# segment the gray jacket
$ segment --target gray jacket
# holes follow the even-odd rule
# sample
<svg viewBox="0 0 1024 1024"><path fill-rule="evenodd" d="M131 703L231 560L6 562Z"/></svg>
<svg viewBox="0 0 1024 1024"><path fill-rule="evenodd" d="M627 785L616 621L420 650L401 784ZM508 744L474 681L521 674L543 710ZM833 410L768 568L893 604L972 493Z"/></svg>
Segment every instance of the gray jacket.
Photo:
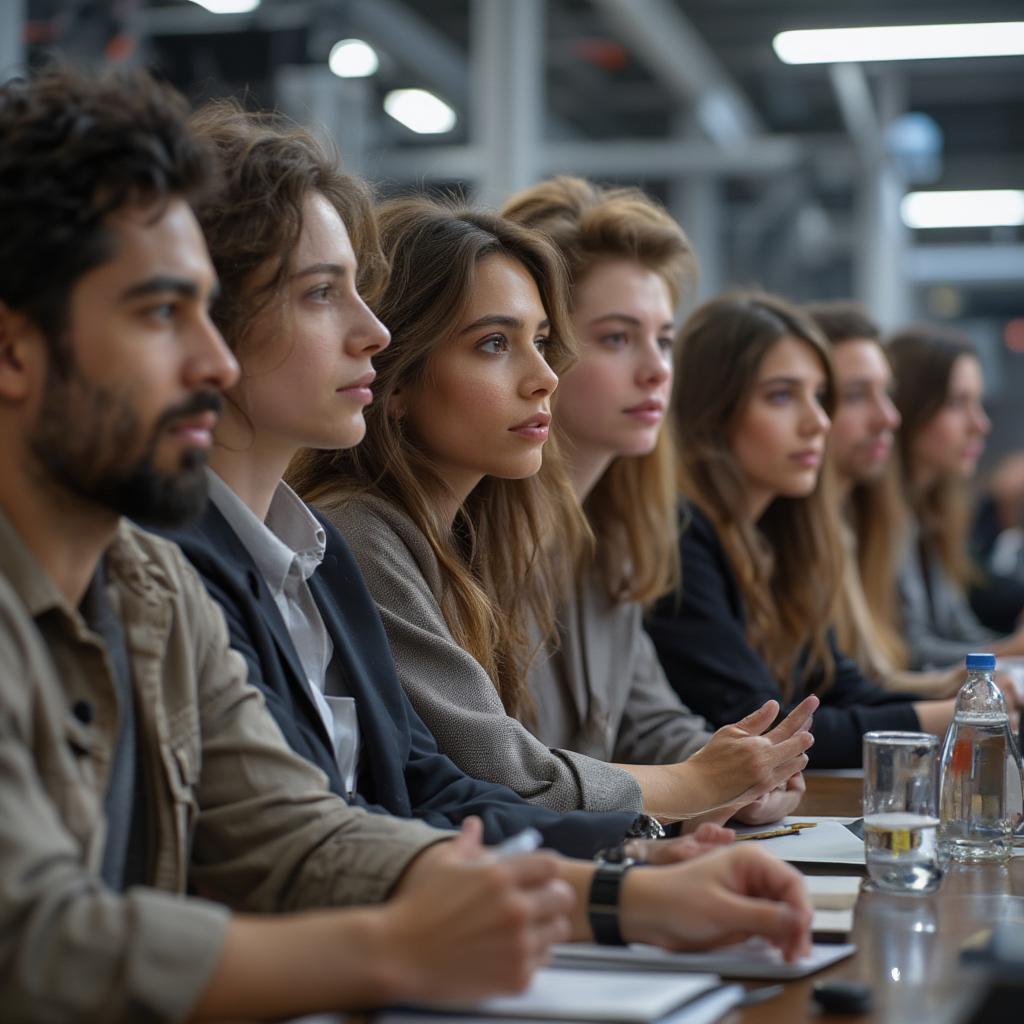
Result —
<svg viewBox="0 0 1024 1024"><path fill-rule="evenodd" d="M438 747L469 775L510 787L530 801L555 810L642 810L640 786L627 771L573 750L547 746L516 719L507 715L493 682L482 666L454 640L438 603L443 583L438 563L426 538L405 514L386 500L360 495L320 509L344 535L355 556L384 623L400 681L416 710L437 739Z"/></svg>
<svg viewBox="0 0 1024 1024"><path fill-rule="evenodd" d="M682 761L703 747L711 735L705 720L687 709L668 683L651 640L642 625L642 608L636 602L614 603L599 580L591 576L559 610L560 646L554 653L538 659L531 672L530 683L538 711L536 733L546 744L575 750L606 761L636 764L667 764Z"/></svg>
<svg viewBox="0 0 1024 1024"><path fill-rule="evenodd" d="M912 525L908 532L906 551L898 579L904 637L908 648L911 669L923 669L948 666L961 661L966 654L1000 637L982 625L971 610L964 591L946 572L939 558L934 552L927 551L922 558L918 530Z"/></svg>

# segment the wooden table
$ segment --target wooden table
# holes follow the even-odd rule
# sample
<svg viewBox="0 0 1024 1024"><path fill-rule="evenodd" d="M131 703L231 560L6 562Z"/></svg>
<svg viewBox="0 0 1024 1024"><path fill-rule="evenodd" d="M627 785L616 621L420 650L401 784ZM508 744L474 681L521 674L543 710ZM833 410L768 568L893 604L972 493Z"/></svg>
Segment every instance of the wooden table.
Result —
<svg viewBox="0 0 1024 1024"><path fill-rule="evenodd" d="M978 992L979 979L958 962L963 941L1002 918L1019 920L1024 929L1024 858L1017 858L1005 866L955 866L946 873L938 892L928 896L906 896L863 891L858 899L851 941L859 947L853 957L807 979L788 983L781 996L729 1016L728 1024L798 1024L807 1020L820 1024L940 1024L962 1020ZM861 780L849 773L810 773L808 777L808 792L797 813L820 815L861 815ZM874 992L874 1006L870 1013L854 1016L822 1015L812 997L812 984L824 978L851 980L868 984ZM834 873L850 873L845 866ZM1024 1021L1024 1005L1019 1016Z"/></svg>

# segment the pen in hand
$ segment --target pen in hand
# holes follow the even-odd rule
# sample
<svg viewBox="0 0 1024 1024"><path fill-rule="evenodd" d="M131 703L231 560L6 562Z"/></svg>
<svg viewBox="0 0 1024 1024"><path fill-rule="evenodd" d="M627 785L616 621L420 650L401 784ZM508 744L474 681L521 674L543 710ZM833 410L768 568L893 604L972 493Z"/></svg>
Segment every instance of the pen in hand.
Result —
<svg viewBox="0 0 1024 1024"><path fill-rule="evenodd" d="M506 839L496 846L491 848L489 852L500 860L535 851L541 846L542 836L535 828L529 827Z"/></svg>

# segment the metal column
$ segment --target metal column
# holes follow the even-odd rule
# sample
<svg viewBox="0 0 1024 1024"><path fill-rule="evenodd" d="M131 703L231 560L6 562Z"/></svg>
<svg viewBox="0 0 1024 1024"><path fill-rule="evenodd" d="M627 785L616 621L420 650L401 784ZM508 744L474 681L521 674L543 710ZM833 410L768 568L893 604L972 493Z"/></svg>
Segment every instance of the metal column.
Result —
<svg viewBox="0 0 1024 1024"><path fill-rule="evenodd" d="M26 56L24 46L26 11L26 0L1 0L0 5L0 83L25 70Z"/></svg>
<svg viewBox="0 0 1024 1024"><path fill-rule="evenodd" d="M723 248L722 183L718 177L711 175L697 175L671 182L669 193L669 211L683 227L697 256L700 272L697 293L684 297L691 309L696 300L703 301L719 293L726 287ZM684 307L683 313L690 311Z"/></svg>
<svg viewBox="0 0 1024 1024"><path fill-rule="evenodd" d="M910 290L907 278L907 252L908 232L901 220L899 206L906 189L906 181L896 161L885 151L884 130L906 108L904 83L897 73L891 72L882 79L879 99L878 140L864 157L857 204L860 227L855 264L855 291L871 314L884 330L891 330L903 325L911 313Z"/></svg>
<svg viewBox="0 0 1024 1024"><path fill-rule="evenodd" d="M324 65L285 65L279 69L275 77L275 95L278 108L298 122L325 132L337 147L341 155L344 168L349 173L366 174L367 152L370 146L370 87L366 81L358 79L339 79Z"/></svg>
<svg viewBox="0 0 1024 1024"><path fill-rule="evenodd" d="M543 142L544 62L544 0L473 0L471 11L471 78L472 92L471 141L480 146L483 156L475 197L476 201L486 206L499 207L510 194L535 182L539 175L540 148Z"/></svg>

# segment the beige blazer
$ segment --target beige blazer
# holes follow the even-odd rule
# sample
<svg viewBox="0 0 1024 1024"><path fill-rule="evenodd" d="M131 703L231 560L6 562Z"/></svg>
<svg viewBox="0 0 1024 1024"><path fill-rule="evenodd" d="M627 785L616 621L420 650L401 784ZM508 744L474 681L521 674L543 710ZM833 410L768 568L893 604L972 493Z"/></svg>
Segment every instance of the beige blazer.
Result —
<svg viewBox="0 0 1024 1024"><path fill-rule="evenodd" d="M439 567L427 539L402 511L380 498L359 495L333 505L321 504L321 510L347 539L382 616L399 677L408 697L444 752L469 775L508 786L530 801L555 810L642 810L642 796L638 783L623 769L571 749L548 745L530 732L521 722L507 715L493 682L480 664L454 640L438 603L443 584Z"/></svg>
<svg viewBox="0 0 1024 1024"><path fill-rule="evenodd" d="M597 577L591 577L560 610L560 647L552 654L538 659L531 672L530 683L538 710L537 736L550 746L564 747L606 761L636 764L666 764L682 761L703 747L711 735L706 721L685 707L666 679L649 636L642 627L642 607L634 602L622 604L612 601Z"/></svg>

